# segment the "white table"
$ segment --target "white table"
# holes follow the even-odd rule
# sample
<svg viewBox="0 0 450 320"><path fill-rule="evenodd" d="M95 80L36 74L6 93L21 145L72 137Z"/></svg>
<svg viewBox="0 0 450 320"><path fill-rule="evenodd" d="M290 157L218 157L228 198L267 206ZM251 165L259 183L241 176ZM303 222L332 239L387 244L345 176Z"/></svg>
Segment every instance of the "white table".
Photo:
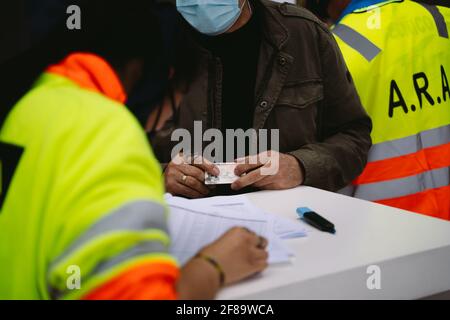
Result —
<svg viewBox="0 0 450 320"><path fill-rule="evenodd" d="M337 231L335 235L324 233L308 227L309 233L307 238L287 240L287 244L296 254L291 263L271 266L260 275L241 283L226 288L219 294L218 299L417 299L450 290L450 222L445 221L308 187L300 187L295 189L284 191L267 191L248 194L249 199L258 206L268 211L292 219L297 219L295 209L300 206L306 206L316 211L334 223ZM369 275L366 268L371 265L377 265L381 272L381 289L368 290L367 281Z"/></svg>

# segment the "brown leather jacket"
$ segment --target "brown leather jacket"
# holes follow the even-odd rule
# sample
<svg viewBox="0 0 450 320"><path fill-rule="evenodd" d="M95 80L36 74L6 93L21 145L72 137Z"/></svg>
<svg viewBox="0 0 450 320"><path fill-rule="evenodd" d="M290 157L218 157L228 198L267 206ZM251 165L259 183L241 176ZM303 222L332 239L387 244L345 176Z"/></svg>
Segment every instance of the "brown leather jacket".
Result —
<svg viewBox="0 0 450 320"><path fill-rule="evenodd" d="M364 110L338 47L328 28L307 10L288 4L281 4L263 0L257 0L262 12L263 34L256 79L255 99L256 103L253 125L255 129L271 129L278 128L280 132L280 152L288 153L296 157L303 166L305 177L304 184L328 190L335 191L345 186L361 173L366 163L368 151L371 145L370 135L372 126L370 119ZM170 142L171 132L176 128L186 128L193 134L193 122L202 120L204 129L221 127L221 63L206 50L202 49L204 62L199 76L190 88L180 107L177 123L170 120L152 141L155 153L161 162L170 162L171 147L176 143Z"/></svg>

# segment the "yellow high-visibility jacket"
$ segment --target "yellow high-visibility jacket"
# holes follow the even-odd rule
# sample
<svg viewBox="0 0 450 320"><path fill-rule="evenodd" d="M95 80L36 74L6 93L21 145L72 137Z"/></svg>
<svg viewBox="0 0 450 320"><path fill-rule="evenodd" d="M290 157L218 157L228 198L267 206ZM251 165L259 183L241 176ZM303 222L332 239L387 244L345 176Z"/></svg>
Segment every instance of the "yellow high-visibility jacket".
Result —
<svg viewBox="0 0 450 320"><path fill-rule="evenodd" d="M131 113L117 99L124 96L120 91L120 83L114 72L102 58L88 54L73 54L60 64L42 75L31 90L12 108L0 132L0 155L3 179L0 208L0 299L157 298L175 298L175 284L178 274L177 262L168 254L169 238L166 221L167 212L163 199L163 185L160 167L153 155L143 131ZM129 288L129 279L146 286Z"/></svg>
<svg viewBox="0 0 450 320"><path fill-rule="evenodd" d="M370 151L368 163L364 171L345 192L356 197L444 219L450 220L450 40L449 36L450 20L450 8L426 5L411 1L394 0L378 3L369 7L356 10L344 16L333 30L364 106L372 119L374 127L372 133L373 146Z"/></svg>

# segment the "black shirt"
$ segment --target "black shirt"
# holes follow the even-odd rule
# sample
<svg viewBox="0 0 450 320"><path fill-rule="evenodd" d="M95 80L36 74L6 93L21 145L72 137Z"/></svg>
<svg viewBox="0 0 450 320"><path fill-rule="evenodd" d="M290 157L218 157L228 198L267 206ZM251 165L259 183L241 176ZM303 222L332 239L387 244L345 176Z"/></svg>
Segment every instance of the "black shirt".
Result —
<svg viewBox="0 0 450 320"><path fill-rule="evenodd" d="M261 41L261 29L257 10L252 6L253 13L249 21L239 29L231 33L227 33L216 36L211 36L201 35L200 40L201 44L212 53L214 57L219 58L222 66L222 106L221 110L222 120L222 129L225 139L225 129L241 129L246 130L253 127L253 120L255 104L254 98L257 67ZM224 159L227 161L231 161L235 159Z"/></svg>

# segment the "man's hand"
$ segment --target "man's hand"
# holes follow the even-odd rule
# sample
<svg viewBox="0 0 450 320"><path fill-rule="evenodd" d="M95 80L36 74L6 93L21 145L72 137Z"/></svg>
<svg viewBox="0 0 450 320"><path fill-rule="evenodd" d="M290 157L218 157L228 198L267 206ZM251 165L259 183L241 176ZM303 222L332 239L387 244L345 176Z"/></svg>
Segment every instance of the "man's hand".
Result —
<svg viewBox="0 0 450 320"><path fill-rule="evenodd" d="M220 173L219 169L211 162L199 156L191 158L181 155L177 155L168 165L164 173L166 190L173 195L182 196L189 198L199 198L207 196L211 190L204 185L205 171L213 175L219 175Z"/></svg>
<svg viewBox="0 0 450 320"><path fill-rule="evenodd" d="M235 170L235 174L241 177L230 186L234 190L238 190L250 186L265 190L276 190L293 188L302 184L304 180L304 176L298 160L293 156L286 154L279 153L273 150L254 156L252 156L236 160L239 163Z"/></svg>

